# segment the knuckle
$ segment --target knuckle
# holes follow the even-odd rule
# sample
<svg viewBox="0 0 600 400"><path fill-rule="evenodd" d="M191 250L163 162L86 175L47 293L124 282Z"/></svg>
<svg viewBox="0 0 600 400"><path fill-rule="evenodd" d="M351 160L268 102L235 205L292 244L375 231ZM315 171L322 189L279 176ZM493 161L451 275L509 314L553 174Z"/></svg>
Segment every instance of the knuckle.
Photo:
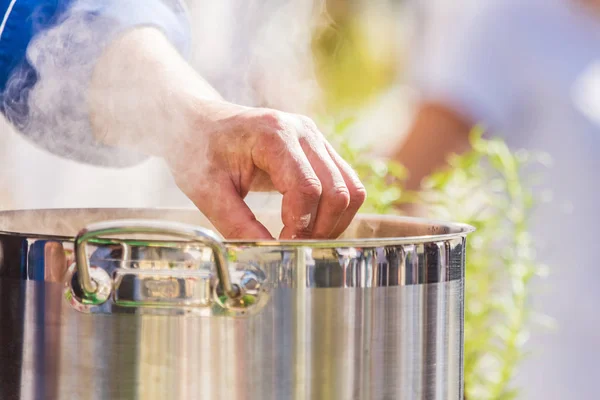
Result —
<svg viewBox="0 0 600 400"><path fill-rule="evenodd" d="M366 189L362 184L358 183L349 191L351 192L350 197L350 202L349 207L355 208L357 209L361 207L367 198L367 193Z"/></svg>
<svg viewBox="0 0 600 400"><path fill-rule="evenodd" d="M256 117L258 124L264 128L268 132L275 133L282 130L285 130L286 125L283 118L281 113L275 110L267 109L261 109L257 112Z"/></svg>
<svg viewBox="0 0 600 400"><path fill-rule="evenodd" d="M300 194L304 197L313 200L317 200L321 197L322 191L322 186L319 180L315 177L308 176L303 179L299 184L297 189Z"/></svg>
<svg viewBox="0 0 600 400"><path fill-rule="evenodd" d="M289 144L298 136L294 128L286 118L284 113L273 110L267 110L261 114L260 119L259 128L258 130L264 141L271 143L277 146L289 147Z"/></svg>
<svg viewBox="0 0 600 400"><path fill-rule="evenodd" d="M261 149L265 151L271 156L280 156L289 151L290 145L292 141L293 132L289 129L289 125L285 122L284 118L280 116L278 112L269 110L259 114L258 130L259 136L258 142Z"/></svg>
<svg viewBox="0 0 600 400"><path fill-rule="evenodd" d="M311 118L305 116L301 116L300 119L305 131L319 138L323 138L323 136L319 129L317 125Z"/></svg>
<svg viewBox="0 0 600 400"><path fill-rule="evenodd" d="M305 127L312 130L317 130L317 126L313 119L312 119L309 117L302 115L298 117L300 118L300 120Z"/></svg>
<svg viewBox="0 0 600 400"><path fill-rule="evenodd" d="M326 197L326 201L335 209L340 210L345 210L349 205L351 200L351 196L349 190L346 186L338 186L331 189Z"/></svg>
<svg viewBox="0 0 600 400"><path fill-rule="evenodd" d="M265 151L267 157L274 159L280 159L284 157L289 151L288 145L284 139L280 136L276 135L272 135L265 138L265 142L263 147Z"/></svg>
<svg viewBox="0 0 600 400"><path fill-rule="evenodd" d="M362 183L358 182L354 182L349 189L350 193L350 201L347 208L358 210L364 203L367 199L367 190Z"/></svg>
<svg viewBox="0 0 600 400"><path fill-rule="evenodd" d="M266 157L270 159L276 159L285 157L290 151L289 141L281 131L268 131L261 134L259 140L257 149Z"/></svg>

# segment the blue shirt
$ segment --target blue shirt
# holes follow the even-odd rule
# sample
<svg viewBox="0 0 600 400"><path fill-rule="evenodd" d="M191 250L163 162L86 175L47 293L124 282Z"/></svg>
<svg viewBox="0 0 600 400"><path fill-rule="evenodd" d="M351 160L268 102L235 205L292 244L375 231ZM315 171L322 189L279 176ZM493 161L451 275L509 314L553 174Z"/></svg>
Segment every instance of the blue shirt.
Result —
<svg viewBox="0 0 600 400"><path fill-rule="evenodd" d="M93 40L86 44L84 57L94 58L100 54L103 46L113 37L126 29L140 25L151 25L160 28L185 57L188 51L190 31L184 8L179 0L0 0L0 98L0 110L15 127L19 131L47 150L58 155L93 164L119 166L135 164L144 157L125 155L123 151L106 147L95 142L89 125L81 96L73 94L73 82L65 82L65 91L56 90L56 99L61 102L60 115L56 112L56 107L40 108L39 103L30 108L29 95L39 81L39 72L27 56L28 49L37 36L75 18L83 21L82 26L96 32L84 32L107 40ZM86 72L90 74L94 59L87 61L89 71L82 72L82 62L73 65L73 71L84 76ZM63 62L68 58L55 54L57 48L53 46L49 56L55 56ZM64 52L77 51L78 47L64 43ZM81 86L80 92L84 93L87 82L83 79L76 83ZM53 84L60 86L61 78L53 80ZM79 124L72 123L75 118L81 120ZM61 125L61 119L71 123ZM63 67L68 71L71 66L67 64ZM52 140L41 140L51 135ZM88 51L88 46L97 47ZM79 32L73 32L74 38Z"/></svg>
<svg viewBox="0 0 600 400"><path fill-rule="evenodd" d="M13 70L20 66L26 65L26 68L31 69L25 59L25 52L30 41L35 34L55 23L60 14L69 6L72 0L0 0L0 13L2 20L0 27L0 91L4 91L8 79ZM33 85L36 81L33 73L27 85Z"/></svg>

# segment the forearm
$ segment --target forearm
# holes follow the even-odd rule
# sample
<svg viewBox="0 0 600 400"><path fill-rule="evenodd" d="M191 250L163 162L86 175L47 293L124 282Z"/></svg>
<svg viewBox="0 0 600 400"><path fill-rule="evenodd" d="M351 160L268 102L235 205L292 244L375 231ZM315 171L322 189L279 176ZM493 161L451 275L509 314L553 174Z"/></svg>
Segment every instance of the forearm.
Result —
<svg viewBox="0 0 600 400"><path fill-rule="evenodd" d="M162 32L152 27L142 27L127 32L108 46L98 61L92 77L89 100L93 130L97 140L107 145L135 150L151 155L164 156L170 143L181 140L181 133L194 129L190 124L199 123L204 111L208 112L211 104L222 101L221 96L195 72Z"/></svg>
<svg viewBox="0 0 600 400"><path fill-rule="evenodd" d="M31 20L39 11L39 7L57 1L53 0L17 0L14 7L21 6L20 12L7 20L13 24L13 39L17 38L18 46L9 55L14 65L2 95L2 111L13 125L36 144L56 154L89 163L115 166L132 165L145 157L127 150L118 149L96 140L90 120L89 98L92 76L98 62L107 47L126 32L141 26L152 26L162 31L180 54L186 55L190 40L189 29L183 8L177 6L178 0L73 0L58 2L69 5L47 17L45 24L33 28L29 31L20 28L20 19ZM19 49L27 53L19 61ZM3 36L0 45L9 44Z"/></svg>

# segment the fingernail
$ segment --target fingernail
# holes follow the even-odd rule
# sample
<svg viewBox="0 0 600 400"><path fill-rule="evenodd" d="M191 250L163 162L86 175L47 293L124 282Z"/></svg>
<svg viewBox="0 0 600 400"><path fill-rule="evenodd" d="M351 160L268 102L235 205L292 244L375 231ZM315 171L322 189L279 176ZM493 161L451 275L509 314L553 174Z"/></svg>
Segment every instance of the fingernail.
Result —
<svg viewBox="0 0 600 400"><path fill-rule="evenodd" d="M298 230L304 230L308 228L310 224L312 218L311 214L308 214L301 216L298 220L296 225Z"/></svg>

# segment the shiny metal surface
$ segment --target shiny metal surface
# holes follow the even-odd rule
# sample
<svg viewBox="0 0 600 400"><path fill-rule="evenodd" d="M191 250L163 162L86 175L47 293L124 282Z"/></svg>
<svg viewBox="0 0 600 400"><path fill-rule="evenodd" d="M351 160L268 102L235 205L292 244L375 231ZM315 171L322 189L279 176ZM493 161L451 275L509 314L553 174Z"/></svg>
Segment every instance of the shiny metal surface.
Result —
<svg viewBox="0 0 600 400"><path fill-rule="evenodd" d="M75 239L75 256L80 285L85 296L89 298L96 294L99 288L97 284L90 275L90 268L87 247L88 242L95 239L99 239L103 236L110 235L150 234L169 235L205 245L212 251L212 256L219 281L226 295L235 298L240 296L239 287L232 285L227 264L227 250L222 242L214 233L209 230L180 223L151 220L121 220L98 223L88 226L80 231ZM105 245L127 245L121 240L108 241L100 242ZM101 303L107 299L103 298Z"/></svg>
<svg viewBox="0 0 600 400"><path fill-rule="evenodd" d="M212 229L198 212L171 210L58 210L0 213L0 288L0 398L5 399L180 399L210 398L225 399L462 399L462 376L465 239L469 227L402 218L360 216L339 242L224 242L231 281L251 296L241 304L224 302L211 248L197 242L162 237L132 236L89 241L90 271L99 270L110 279L111 294L102 305L85 303L76 273L74 237L83 227L96 222L126 218L177 221Z"/></svg>

